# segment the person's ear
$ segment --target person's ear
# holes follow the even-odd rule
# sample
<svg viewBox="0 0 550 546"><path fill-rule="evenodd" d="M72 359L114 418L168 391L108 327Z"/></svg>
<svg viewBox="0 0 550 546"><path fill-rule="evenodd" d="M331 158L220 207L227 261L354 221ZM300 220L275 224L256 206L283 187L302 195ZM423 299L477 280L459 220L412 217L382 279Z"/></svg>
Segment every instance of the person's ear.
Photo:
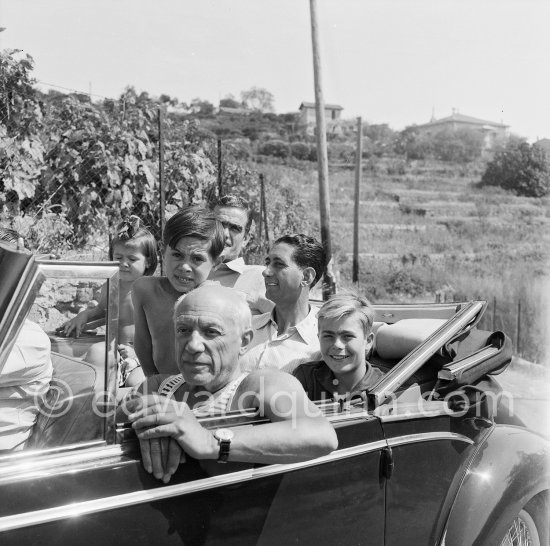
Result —
<svg viewBox="0 0 550 546"><path fill-rule="evenodd" d="M374 333L370 332L367 337L366 339L365 346L365 354L366 358L369 358L373 351L374 347Z"/></svg>
<svg viewBox="0 0 550 546"><path fill-rule="evenodd" d="M241 246L241 253L247 245L250 240L250 230L248 229L249 230L245 230L245 232Z"/></svg>
<svg viewBox="0 0 550 546"><path fill-rule="evenodd" d="M312 287L311 286L315 278L316 274L316 272L314 268L310 267L307 267L303 269L302 274L302 286Z"/></svg>
<svg viewBox="0 0 550 546"><path fill-rule="evenodd" d="M252 341L254 334L252 328L247 328L243 333L241 337L241 346L239 352L241 355L245 353L248 349Z"/></svg>

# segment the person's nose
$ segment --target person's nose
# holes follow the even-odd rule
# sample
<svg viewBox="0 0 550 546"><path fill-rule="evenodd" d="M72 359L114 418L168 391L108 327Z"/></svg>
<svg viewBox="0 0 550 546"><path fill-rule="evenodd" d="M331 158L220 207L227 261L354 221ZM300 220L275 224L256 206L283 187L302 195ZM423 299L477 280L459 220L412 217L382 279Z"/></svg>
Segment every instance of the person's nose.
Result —
<svg viewBox="0 0 550 546"><path fill-rule="evenodd" d="M272 272L270 266L271 265L266 265L263 271L262 270L262 274L264 277L268 277L272 276Z"/></svg>
<svg viewBox="0 0 550 546"><path fill-rule="evenodd" d="M224 226L223 229L224 229L225 243L231 243L231 241L230 230L228 226Z"/></svg>
<svg viewBox="0 0 550 546"><path fill-rule="evenodd" d="M191 333L185 347L186 351L192 354L195 354L204 351L204 345L202 337L196 330Z"/></svg>
<svg viewBox="0 0 550 546"><path fill-rule="evenodd" d="M185 272L189 272L192 271L192 268L189 261L188 260L184 260L180 262L178 266L179 268L180 269Z"/></svg>
<svg viewBox="0 0 550 546"><path fill-rule="evenodd" d="M340 350L345 348L345 346L341 338L342 337L337 336L334 341L333 346L335 349Z"/></svg>

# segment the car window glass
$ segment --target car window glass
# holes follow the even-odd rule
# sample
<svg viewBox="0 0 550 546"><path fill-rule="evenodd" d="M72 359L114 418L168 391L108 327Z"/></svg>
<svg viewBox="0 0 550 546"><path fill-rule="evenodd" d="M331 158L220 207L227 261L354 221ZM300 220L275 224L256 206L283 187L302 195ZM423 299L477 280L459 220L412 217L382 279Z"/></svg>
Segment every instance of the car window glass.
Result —
<svg viewBox="0 0 550 546"><path fill-rule="evenodd" d="M0 456L20 450L60 448L81 443L95 443L106 439L107 427L109 392L115 392L116 377L114 373L113 341L106 343L106 329L105 320L85 326L78 337L66 337L61 326L83 309L97 305L101 288L106 278L87 278L68 275L64 278L48 277L37 280L17 318L20 324L14 345L0 374L0 409L3 417L0 426Z"/></svg>

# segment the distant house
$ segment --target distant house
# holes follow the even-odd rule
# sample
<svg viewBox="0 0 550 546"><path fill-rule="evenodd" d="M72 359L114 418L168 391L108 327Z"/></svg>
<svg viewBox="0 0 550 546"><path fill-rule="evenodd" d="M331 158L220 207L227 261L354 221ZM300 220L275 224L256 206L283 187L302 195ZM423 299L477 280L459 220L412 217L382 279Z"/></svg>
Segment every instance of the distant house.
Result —
<svg viewBox="0 0 550 546"><path fill-rule="evenodd" d="M305 125L316 125L315 103L307 102L302 102L299 107L299 109L301 116L301 123ZM340 119L343 108L342 106L334 104L325 104L325 116L327 121L332 121Z"/></svg>
<svg viewBox="0 0 550 546"><path fill-rule="evenodd" d="M550 158L550 139L546 138L543 138L534 143L537 146L544 150L544 151Z"/></svg>
<svg viewBox="0 0 550 546"><path fill-rule="evenodd" d="M493 122L464 115L459 113L453 109L452 115L444 118L438 119L433 118L430 122L420 125L415 125L414 128L419 134L429 135L433 135L441 131L447 130L454 131L462 129L467 129L479 131L483 134L484 149L491 149L500 140L508 136L508 130L509 126L501 123Z"/></svg>

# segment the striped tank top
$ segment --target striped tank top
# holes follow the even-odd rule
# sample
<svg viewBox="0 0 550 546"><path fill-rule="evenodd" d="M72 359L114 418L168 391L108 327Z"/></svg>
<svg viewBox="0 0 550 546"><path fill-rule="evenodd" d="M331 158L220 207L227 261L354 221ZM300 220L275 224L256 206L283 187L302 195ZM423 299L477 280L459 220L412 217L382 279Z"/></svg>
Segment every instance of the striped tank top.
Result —
<svg viewBox="0 0 550 546"><path fill-rule="evenodd" d="M235 392L239 386L249 373L242 373L234 380L221 389L211 394L203 401L197 402L192 411L198 416L203 416L215 414L224 414L230 411L231 406ZM177 374L166 378L160 385L157 392L161 395L170 397L175 395L176 391L186 382L181 374Z"/></svg>

